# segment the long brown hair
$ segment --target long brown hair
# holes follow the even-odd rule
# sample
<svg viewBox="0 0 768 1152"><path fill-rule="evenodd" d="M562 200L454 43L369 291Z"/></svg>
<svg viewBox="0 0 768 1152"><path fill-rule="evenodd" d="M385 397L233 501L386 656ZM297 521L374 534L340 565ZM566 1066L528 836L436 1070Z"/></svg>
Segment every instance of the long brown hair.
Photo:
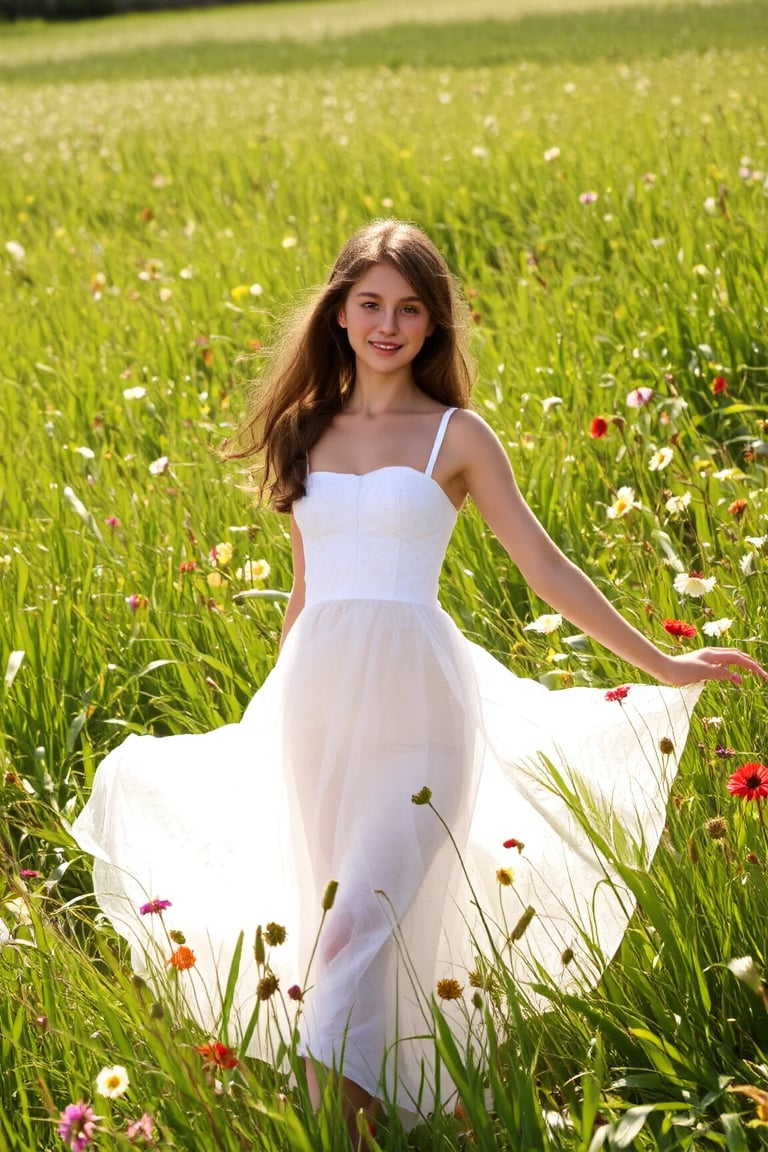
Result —
<svg viewBox="0 0 768 1152"><path fill-rule="evenodd" d="M414 381L424 393L445 406L467 407L474 374L467 349L466 311L445 260L425 234L412 225L389 219L374 221L358 230L342 248L325 286L294 315L276 349L265 374L255 385L248 413L224 449L225 456L238 459L261 458L260 491L267 490L276 510L288 512L294 501L304 495L308 453L346 402L354 383L355 355L337 318L351 288L376 264L388 262L403 276L423 302L435 328L412 363Z"/></svg>

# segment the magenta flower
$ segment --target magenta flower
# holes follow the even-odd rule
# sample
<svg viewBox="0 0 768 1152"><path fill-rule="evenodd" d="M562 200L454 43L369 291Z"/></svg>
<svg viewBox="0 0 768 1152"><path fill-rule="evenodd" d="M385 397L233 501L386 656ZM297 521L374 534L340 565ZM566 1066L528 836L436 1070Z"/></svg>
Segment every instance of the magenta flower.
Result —
<svg viewBox="0 0 768 1152"><path fill-rule="evenodd" d="M23 878L38 878L41 876L41 872L37 870L31 869L21 869L19 875Z"/></svg>
<svg viewBox="0 0 768 1152"><path fill-rule="evenodd" d="M92 1107L81 1100L75 1104L70 1104L61 1112L58 1134L73 1152L82 1152L90 1142L94 1134L95 1127L99 1117L95 1115Z"/></svg>
<svg viewBox="0 0 768 1152"><path fill-rule="evenodd" d="M120 522L118 517L114 515L110 515L110 516L106 518L105 522L107 526L114 530L119 526Z"/></svg>
<svg viewBox="0 0 768 1152"><path fill-rule="evenodd" d="M147 597L134 592L132 595L125 597L125 601L132 613L136 613L148 607L149 602Z"/></svg>
<svg viewBox="0 0 768 1152"><path fill-rule="evenodd" d="M139 1119L129 1123L126 1132L127 1140L132 1141L140 1136L148 1140L152 1139L155 1122L154 1118L145 1111Z"/></svg>
<svg viewBox="0 0 768 1152"><path fill-rule="evenodd" d="M610 702L622 702L628 695L630 690L629 686L625 685L606 691L605 695L605 699Z"/></svg>
<svg viewBox="0 0 768 1152"><path fill-rule="evenodd" d="M172 902L168 900L155 899L140 906L139 911L141 915L156 914L160 914L168 908L172 906Z"/></svg>

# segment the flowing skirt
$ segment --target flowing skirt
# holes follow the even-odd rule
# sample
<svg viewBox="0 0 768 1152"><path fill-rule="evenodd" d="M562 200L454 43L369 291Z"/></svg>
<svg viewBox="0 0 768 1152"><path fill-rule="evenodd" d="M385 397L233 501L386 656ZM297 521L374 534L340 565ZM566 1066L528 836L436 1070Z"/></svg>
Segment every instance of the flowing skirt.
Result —
<svg viewBox="0 0 768 1152"><path fill-rule="evenodd" d="M295 623L274 668L238 723L197 735L129 737L98 766L91 797L72 828L79 845L94 856L94 887L100 907L131 945L133 966L143 975L172 970L185 1008L209 1034L247 1040L249 1053L271 1060L297 1023L302 1052L397 1106L403 1114L425 1114L451 1089L443 1072L438 1089L429 1005L439 981L454 980L467 991L445 1005L453 1027L466 1034L472 1014L467 975L498 948L521 983L546 977L563 987L593 984L620 943L634 904L606 857L646 869L663 830L666 804L700 685L681 690L633 684L623 699L607 700L605 690L574 688L554 692L517 676L465 638L439 606L353 599L308 605Z"/></svg>

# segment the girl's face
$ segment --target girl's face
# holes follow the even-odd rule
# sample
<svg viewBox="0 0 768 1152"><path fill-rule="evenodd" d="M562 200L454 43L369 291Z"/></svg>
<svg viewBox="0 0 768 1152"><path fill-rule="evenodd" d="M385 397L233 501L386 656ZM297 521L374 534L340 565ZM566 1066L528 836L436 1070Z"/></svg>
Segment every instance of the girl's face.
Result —
<svg viewBox="0 0 768 1152"><path fill-rule="evenodd" d="M400 371L411 363L435 328L426 307L413 288L393 266L387 263L381 263L372 266L350 289L338 317L340 325L345 328L359 367L363 364L378 373L387 375Z"/></svg>

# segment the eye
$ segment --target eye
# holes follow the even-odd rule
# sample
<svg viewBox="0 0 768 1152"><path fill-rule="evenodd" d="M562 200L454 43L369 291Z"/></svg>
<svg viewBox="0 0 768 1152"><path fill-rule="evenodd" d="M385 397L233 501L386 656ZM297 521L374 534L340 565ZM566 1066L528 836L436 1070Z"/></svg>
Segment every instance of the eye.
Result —
<svg viewBox="0 0 768 1152"><path fill-rule="evenodd" d="M419 315L419 308L415 305L410 305L406 305L402 308L404 312L410 315Z"/></svg>

